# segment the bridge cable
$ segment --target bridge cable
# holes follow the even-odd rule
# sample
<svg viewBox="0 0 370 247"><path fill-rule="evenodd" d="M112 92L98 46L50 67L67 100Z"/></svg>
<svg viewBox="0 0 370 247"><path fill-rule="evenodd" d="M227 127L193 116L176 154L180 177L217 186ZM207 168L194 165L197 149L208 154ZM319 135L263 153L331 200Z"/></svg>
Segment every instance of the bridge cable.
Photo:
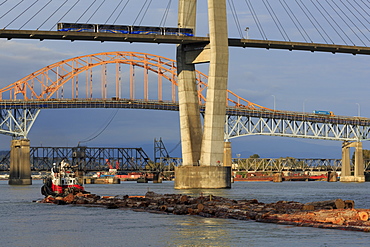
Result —
<svg viewBox="0 0 370 247"><path fill-rule="evenodd" d="M315 3L314 0L310 0L311 2L315 7L318 11L323 17L326 21L332 28L342 40L345 44L347 44L346 42L337 30L328 19L327 17ZM325 10L325 9L318 1L318 3L321 7L321 8ZM329 38L334 45L334 42L329 36ZM327 12L326 11L327 15L329 15L331 17Z"/></svg>
<svg viewBox="0 0 370 247"><path fill-rule="evenodd" d="M361 30L361 29L357 27L357 26L345 12L345 11L341 10L343 9L339 7L338 4L333 1L332 1L335 6L340 9L340 10L345 16L360 33L369 41L370 41ZM351 27L346 23L348 26L356 36L364 45L365 46L367 45L364 42L352 28L353 27ZM343 4L349 11L353 14L348 8L347 6ZM341 2L343 3L342 0Z"/></svg>
<svg viewBox="0 0 370 247"><path fill-rule="evenodd" d="M285 0L281 0L279 0L280 4L281 4L291 20L298 30L305 41L308 42L305 36L304 35L301 30L301 28L311 42L313 42L312 40L307 33L297 18L294 14L294 13L286 2ZM282 1L285 3L283 5ZM293 18L294 16L294 20ZM298 26L297 24L298 22Z"/></svg>
<svg viewBox="0 0 370 247"><path fill-rule="evenodd" d="M166 9L163 16L162 17L162 18L159 25L160 27L164 27L167 19L171 4L172 0L169 0L168 5L167 3Z"/></svg>
<svg viewBox="0 0 370 247"><path fill-rule="evenodd" d="M262 1L264 4L270 15L278 29L280 33L285 41L288 40L290 41L290 39L282 25L279 19L275 13L268 0L262 0Z"/></svg>
<svg viewBox="0 0 370 247"><path fill-rule="evenodd" d="M98 7L93 13L87 21L86 23L90 23L89 22L91 19L101 7L105 2L107 0L103 0L99 6Z"/></svg>
<svg viewBox="0 0 370 247"><path fill-rule="evenodd" d="M82 14L77 20L76 23L78 23L81 18L86 14L91 7L95 4L96 0L94 0L90 5Z"/></svg>
<svg viewBox="0 0 370 247"><path fill-rule="evenodd" d="M119 8L120 5L122 4L123 0L120 0L120 1L116 7L115 6L114 10L107 19L104 24L105 26L109 21L110 19Z"/></svg>
<svg viewBox="0 0 370 247"><path fill-rule="evenodd" d="M134 26L137 20L141 14L148 1L149 0L145 0L145 2L141 8L132 25L133 26Z"/></svg>
<svg viewBox="0 0 370 247"><path fill-rule="evenodd" d="M81 0L76 0L78 1L74 3L68 10L57 22L57 23L61 22L62 19L76 6L80 1ZM52 30L55 25L49 29L49 31Z"/></svg>
<svg viewBox="0 0 370 247"><path fill-rule="evenodd" d="M19 30L21 29L28 23L46 7L48 6L46 5L49 5L52 1L53 0L49 0L49 2L47 3L33 15L30 19L19 28Z"/></svg>
<svg viewBox="0 0 370 247"><path fill-rule="evenodd" d="M261 24L259 20L258 16L257 16L252 4L250 1L251 0L245 0L246 3L256 24L257 27L261 35L262 39L267 40L267 36L266 36Z"/></svg>
<svg viewBox="0 0 370 247"><path fill-rule="evenodd" d="M9 13L23 2L25 0L21 0L19 3L14 6L8 11L0 17L0 19L1 19ZM5 27L4 28L5 30Z"/></svg>
<svg viewBox="0 0 370 247"><path fill-rule="evenodd" d="M348 1L350 0L345 0L355 9L356 9L356 10L361 16L365 21L367 21L368 24L370 24L369 20L362 14L361 13L361 12L354 7L356 6L351 5L353 4ZM370 18L370 14L362 8L359 4L360 3L355 2L360 8L360 9L364 11L364 13L368 15Z"/></svg>
<svg viewBox="0 0 370 247"><path fill-rule="evenodd" d="M323 27L321 26L320 22L316 19L314 14L311 13L311 12L304 3L305 2L301 2L303 1L301 0L300 1L304 7L305 7L312 17L316 22L317 24L321 29L328 39L334 44L334 42L330 37ZM324 38L322 39L324 39L326 43L328 43ZM311 1L312 3L312 0Z"/></svg>
<svg viewBox="0 0 370 247"><path fill-rule="evenodd" d="M243 31L242 33L241 26L239 20L237 16L237 12L235 8L235 5L233 0L228 0L233 17L234 21L240 36L240 38L244 38L243 35Z"/></svg>
<svg viewBox="0 0 370 247"><path fill-rule="evenodd" d="M348 6L341 0L340 0L342 3L351 13L357 20L358 22L362 24L367 31L370 32L370 31L364 23L358 18L356 14L352 12ZM369 23L370 23L369 21L365 19L363 15L359 12L357 8L354 7L351 3L346 0L357 13ZM365 37L368 41L370 41L364 33L360 30L359 30ZM357 29L359 29L358 26Z"/></svg>
<svg viewBox="0 0 370 247"><path fill-rule="evenodd" d="M152 0L150 0L144 13L143 14L143 15L139 23L139 27L140 26L149 8L152 2Z"/></svg>
<svg viewBox="0 0 370 247"><path fill-rule="evenodd" d="M282 37L286 42L286 39L284 35L281 31L279 26L278 26L276 21L274 17L271 13L269 8L268 7L265 2L265 0L262 0L263 3L270 16L278 29L278 30L282 36Z"/></svg>
<svg viewBox="0 0 370 247"><path fill-rule="evenodd" d="M126 4L125 4L118 15L113 23L113 26L115 24L118 19L121 15L124 10L130 1L131 0L127 0Z"/></svg>
<svg viewBox="0 0 370 247"><path fill-rule="evenodd" d="M331 8L341 19L347 26L348 27L350 28L352 32L354 32L350 26L348 24L340 15L337 11L328 1L329 0L325 0L325 1ZM349 35L346 35L347 37L354 46L356 44L347 36ZM343 32L345 33L344 30Z"/></svg>
<svg viewBox="0 0 370 247"><path fill-rule="evenodd" d="M327 40L325 38L317 27L317 24L316 26L315 22L318 23L318 22L314 17L312 14L305 5L301 2L301 4L296 0L295 1L307 18L311 23L316 30L325 42L326 43L328 44ZM321 27L321 30L322 28L319 23L318 25ZM304 8L300 5L302 4L304 7ZM305 10L306 8L306 12ZM310 16L311 14L311 18Z"/></svg>
<svg viewBox="0 0 370 247"><path fill-rule="evenodd" d="M362 0L361 1L369 10L370 8L363 0ZM357 1L356 4L358 4Z"/></svg>
<svg viewBox="0 0 370 247"><path fill-rule="evenodd" d="M181 143L181 139L175 146L175 147L171 149L168 153L169 154L176 150Z"/></svg>
<svg viewBox="0 0 370 247"><path fill-rule="evenodd" d="M4 27L4 29L8 27L10 25L15 21L26 12L40 0L37 0L34 2L24 10L16 17L9 23Z"/></svg>
<svg viewBox="0 0 370 247"><path fill-rule="evenodd" d="M65 0L62 4L63 5L60 5L47 19L35 30L39 30L53 15L54 17L54 14L60 10L68 1L69 0Z"/></svg>
<svg viewBox="0 0 370 247"><path fill-rule="evenodd" d="M94 134L92 134L95 136L89 137L87 137L89 138L78 142L79 144L81 143L85 143L90 141L93 140L99 136L106 130L113 120L117 114L119 109L116 109L116 111L112 113L110 118L108 122L101 131L100 131L95 135L94 135L97 131L96 130Z"/></svg>
<svg viewBox="0 0 370 247"><path fill-rule="evenodd" d="M7 2L8 0L3 1L5 2L0 3L0 6Z"/></svg>

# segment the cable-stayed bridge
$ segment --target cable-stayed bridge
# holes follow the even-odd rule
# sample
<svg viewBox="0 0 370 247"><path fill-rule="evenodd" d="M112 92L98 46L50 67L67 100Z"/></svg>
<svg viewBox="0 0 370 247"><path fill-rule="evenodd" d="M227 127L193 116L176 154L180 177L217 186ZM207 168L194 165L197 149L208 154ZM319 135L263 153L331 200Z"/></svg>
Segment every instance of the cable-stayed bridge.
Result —
<svg viewBox="0 0 370 247"><path fill-rule="evenodd" d="M312 0L308 2L283 0L279 1L264 0L260 1L246 0L244 6L232 0L228 1L229 15L233 17L239 38L228 38L226 15L226 0L217 0L209 1L209 34L190 36L175 33L168 33L166 22L172 1L167 2L161 22L157 27L141 25L147 14L156 8L150 1L139 3L128 0L116 2L114 6L105 0L88 2L78 0L64 1L1 1L0 24L4 27L0 32L0 38L12 39L17 38L31 39L84 40L127 42L163 43L178 44L177 57L177 73L180 86L178 90L179 98L180 120L182 136L191 136L181 141L191 144L183 146L192 148L182 153L188 154L184 159L186 164L195 165L199 159L202 163L210 165L219 164L222 157L222 140L240 136L255 134L324 139L345 141L343 148L347 149L352 145L346 142L368 140L368 127L369 123L367 118L312 114L271 110L246 101L239 103L241 98L230 92L237 100L225 97L215 93L227 86L227 81L222 78L228 72L227 67L228 61L219 54L228 54L228 46L274 49L316 51L335 53L363 54L368 55L369 31L367 18L369 6L367 2L334 1L316 2ZM156 107L166 105L159 85L158 96L152 105L140 103L150 101L147 93L155 91L149 88L145 75L151 66L144 63L143 67L144 73L143 100L133 96L135 83L130 79L129 97L123 97L122 92L119 73L116 73L116 88L112 94L105 89L107 85L105 60L101 58L101 96L93 99L90 95L96 88L92 88L90 65L71 64L71 71L64 75L66 79L58 77L65 68L55 66L55 80L42 74L46 79L33 78L32 81L18 82L2 90L9 93L9 98L3 97L3 106L6 111L2 112L4 133L20 137L26 137L41 108L76 107L76 102L85 107L127 107L131 104L143 107ZM189 73L194 70L194 63L210 62L210 81L206 90L198 88L203 85L198 82L189 90L198 95L196 99L190 95L184 85L192 80ZM195 0L179 0L177 28L191 28L195 31ZM57 23L74 23L83 29L77 30L62 30L54 31ZM81 97L80 81L76 75L86 70L85 87L86 97ZM205 121L202 140L194 139L202 130L198 119L199 112L204 112ZM227 115L226 134L221 139L220 129L224 109ZM70 98L64 97L68 89L63 86L68 79L72 81ZM41 107L37 108L16 107L10 106L17 99L31 107ZM249 20L245 30L240 23L240 15ZM176 107L176 103L173 99L176 91L172 85L170 104ZM126 28L132 30L145 29L143 33L121 32ZM122 12L127 12L132 21L124 20ZM80 99L89 99L91 104L80 103ZM193 118L189 125L185 124L188 118ZM203 95L198 91L207 91L207 96ZM356 150L361 150L360 144L356 144ZM44 27L52 24L50 30ZM123 23L133 23L124 27ZM84 28L92 24L94 28ZM256 38L257 29L260 37ZM163 72L158 70L159 75Z"/></svg>

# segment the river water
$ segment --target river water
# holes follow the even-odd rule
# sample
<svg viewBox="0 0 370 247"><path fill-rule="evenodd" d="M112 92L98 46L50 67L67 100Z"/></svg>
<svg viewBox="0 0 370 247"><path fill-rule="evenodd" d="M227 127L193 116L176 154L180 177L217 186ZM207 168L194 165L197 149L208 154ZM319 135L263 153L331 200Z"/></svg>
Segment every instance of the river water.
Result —
<svg viewBox="0 0 370 247"><path fill-rule="evenodd" d="M304 227L298 227L229 219L217 219L192 216L156 214L126 210L67 205L57 205L34 203L43 198L39 191L43 181L34 180L32 186L9 186L7 181L0 181L0 246L176 246L305 246L369 246L370 238L370 233L345 231ZM148 190L163 194L168 193L186 194L195 196L211 194L236 199L256 199L261 202L267 203L282 200L303 202L327 200L340 198L344 200L355 200L355 208L370 208L370 183L286 182L281 183L263 182L235 182L232 189L222 190L174 190L173 182L153 183L142 184L134 182L123 182L115 185L85 185L86 190L99 195L144 195Z"/></svg>

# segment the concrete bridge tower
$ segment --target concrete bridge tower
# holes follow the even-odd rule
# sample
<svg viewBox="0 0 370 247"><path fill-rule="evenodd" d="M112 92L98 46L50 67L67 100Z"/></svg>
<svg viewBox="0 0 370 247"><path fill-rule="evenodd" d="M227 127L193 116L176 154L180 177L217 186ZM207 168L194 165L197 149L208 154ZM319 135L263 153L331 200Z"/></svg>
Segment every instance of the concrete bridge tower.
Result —
<svg viewBox="0 0 370 247"><path fill-rule="evenodd" d="M226 109L227 94L228 62L229 58L228 47L228 38L226 8L226 0L208 0L209 31L210 41L210 45L204 46L198 44L190 45L182 45L178 46L177 53L180 113L180 125L182 145L183 162L183 166L177 168L176 173L175 188L179 189L198 188L231 188L231 166L224 166L224 128ZM201 62L210 62L206 106L203 130L201 125L197 92L195 80L195 69L194 64ZM195 28L196 20L196 0L179 0L179 27ZM226 145L228 152L231 152L230 145Z"/></svg>

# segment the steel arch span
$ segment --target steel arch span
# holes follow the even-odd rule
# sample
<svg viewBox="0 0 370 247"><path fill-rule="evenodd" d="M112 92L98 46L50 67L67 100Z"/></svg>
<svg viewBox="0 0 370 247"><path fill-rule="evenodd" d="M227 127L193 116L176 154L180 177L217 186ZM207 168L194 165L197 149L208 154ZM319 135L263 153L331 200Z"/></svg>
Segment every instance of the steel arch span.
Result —
<svg viewBox="0 0 370 247"><path fill-rule="evenodd" d="M144 53L130 52L105 52L68 59L47 66L7 86L0 90L0 133L17 138L26 138L41 109L72 108L123 108L169 110L178 111L177 92L177 74L176 61L159 56ZM366 118L324 115L308 113L272 110L253 103L228 90L227 114L225 124L225 139L251 135L266 135L307 138L343 141L359 141L370 140L370 119ZM207 76L196 70L196 77L198 89L199 102L203 112L206 99L207 83Z"/></svg>
<svg viewBox="0 0 370 247"><path fill-rule="evenodd" d="M144 53L134 52L106 52L76 57L58 62L45 67L1 89L0 90L0 100L20 100L24 101L62 99L69 99L82 100L122 98L133 100L140 99L147 101L166 101L177 102L177 74L176 61L161 56ZM251 102L243 98L228 90L228 106L250 109L261 109L272 110ZM199 103L204 104L206 100L206 93L208 76L199 71L196 71L196 77L198 88ZM124 64L130 67L128 72L123 72L121 66ZM137 79L138 76L143 76L142 80ZM112 70L114 71L112 75L108 72ZM99 66L101 71L96 71ZM162 83L166 81L170 83ZM139 94L143 96L136 96Z"/></svg>

